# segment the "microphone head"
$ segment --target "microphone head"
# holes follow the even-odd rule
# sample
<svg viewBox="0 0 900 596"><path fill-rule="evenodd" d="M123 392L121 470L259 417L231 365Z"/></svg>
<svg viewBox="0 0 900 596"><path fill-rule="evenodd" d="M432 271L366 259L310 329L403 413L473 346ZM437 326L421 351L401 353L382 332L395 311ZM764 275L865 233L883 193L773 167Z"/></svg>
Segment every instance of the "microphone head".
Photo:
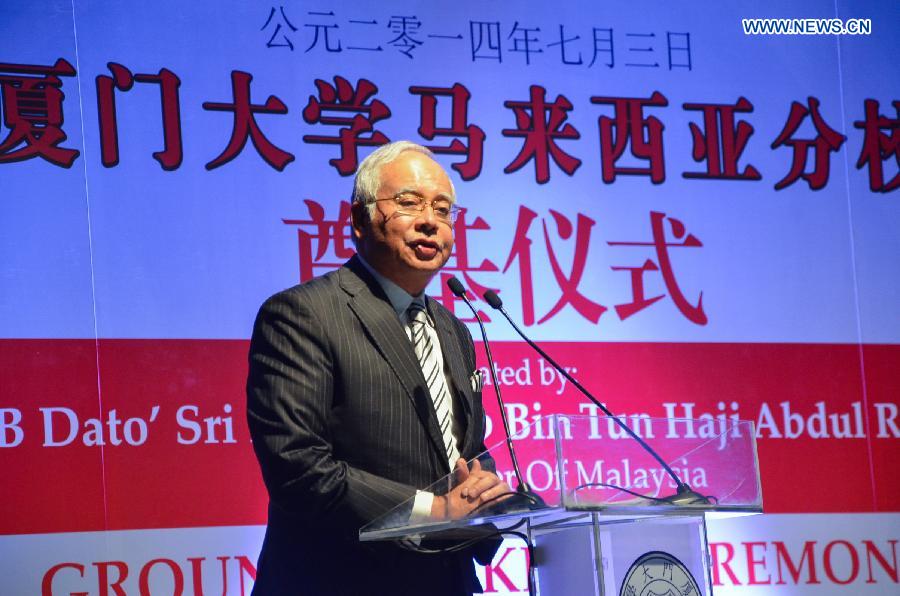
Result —
<svg viewBox="0 0 900 596"><path fill-rule="evenodd" d="M453 294L458 297L462 298L465 294L465 289L461 282L455 277L450 277L447 281L447 285Z"/></svg>
<svg viewBox="0 0 900 596"><path fill-rule="evenodd" d="M494 291L489 289L484 293L483 298L491 307L495 309L499 309L502 307L503 303L499 296Z"/></svg>

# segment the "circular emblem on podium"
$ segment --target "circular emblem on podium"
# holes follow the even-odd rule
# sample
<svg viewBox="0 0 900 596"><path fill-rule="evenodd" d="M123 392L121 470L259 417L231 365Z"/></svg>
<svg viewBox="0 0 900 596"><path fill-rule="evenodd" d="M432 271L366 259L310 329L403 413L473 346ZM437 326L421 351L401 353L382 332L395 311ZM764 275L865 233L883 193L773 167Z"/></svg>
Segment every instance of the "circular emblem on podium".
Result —
<svg viewBox="0 0 900 596"><path fill-rule="evenodd" d="M676 557L661 551L651 551L638 558L630 567L620 589L619 596L700 596L700 591L697 583L687 568Z"/></svg>

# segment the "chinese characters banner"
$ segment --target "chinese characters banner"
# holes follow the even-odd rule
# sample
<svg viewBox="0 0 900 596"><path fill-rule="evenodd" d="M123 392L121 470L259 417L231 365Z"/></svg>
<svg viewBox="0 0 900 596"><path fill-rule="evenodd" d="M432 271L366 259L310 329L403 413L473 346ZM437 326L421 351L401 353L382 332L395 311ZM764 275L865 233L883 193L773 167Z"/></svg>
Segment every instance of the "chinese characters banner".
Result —
<svg viewBox="0 0 900 596"><path fill-rule="evenodd" d="M753 15L738 7L643 4L599 8L590 2L496 6L466 1L443 7L423 2L155 3L137 6L105 1L6 2L0 9L0 437L8 515L0 517L4 561L35 548L45 553L16 577L22 593L97 590L102 584L140 593L151 579L249 594L260 535L255 527L218 535L214 527L264 525L266 500L243 417L247 343L256 309L269 294L337 268L354 253L349 237L349 197L355 168L374 147L403 138L428 146L451 175L461 208L453 257L427 291L468 324L474 319L445 286L450 275L460 279L486 322L514 429L552 412L599 414L480 298L487 289L496 290L517 322L617 414L706 420L747 419L756 425L766 513L853 516L855 533L812 533L804 515L785 515L786 531L763 522L748 548L739 527L716 530L714 583L726 593L826 594L846 584L877 594L896 587L900 440L900 73L895 11L878 2L777 2ZM759 16L790 19L870 19L864 35L746 35L741 20ZM522 551L513 544L481 573L490 592L523 591ZM485 395L492 444L502 433L490 386ZM152 547L139 547L132 531L145 532ZM539 427L525 440L548 440Z"/></svg>

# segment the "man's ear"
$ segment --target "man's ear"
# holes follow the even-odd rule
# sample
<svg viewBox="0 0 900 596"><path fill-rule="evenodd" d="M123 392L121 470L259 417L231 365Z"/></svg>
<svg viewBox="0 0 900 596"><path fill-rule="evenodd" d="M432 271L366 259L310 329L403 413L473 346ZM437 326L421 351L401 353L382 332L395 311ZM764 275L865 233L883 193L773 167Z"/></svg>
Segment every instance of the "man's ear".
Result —
<svg viewBox="0 0 900 596"><path fill-rule="evenodd" d="M357 242L366 234L370 221L368 206L360 202L353 202L351 205L351 231Z"/></svg>

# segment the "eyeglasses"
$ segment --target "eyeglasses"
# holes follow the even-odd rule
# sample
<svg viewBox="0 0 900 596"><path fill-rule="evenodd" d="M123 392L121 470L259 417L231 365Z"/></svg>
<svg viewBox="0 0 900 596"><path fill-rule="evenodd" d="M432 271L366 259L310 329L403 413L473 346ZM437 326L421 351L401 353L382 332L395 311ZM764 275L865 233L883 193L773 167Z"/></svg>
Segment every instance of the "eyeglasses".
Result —
<svg viewBox="0 0 900 596"><path fill-rule="evenodd" d="M430 201L420 196L408 192L404 192L389 198L383 199L376 199L375 202L388 201L392 201L397 205L397 209L396 213L403 215L414 217L420 216L424 211L426 206L430 206L436 219L450 225L454 224L460 212L460 208L456 207L448 199L438 198Z"/></svg>

